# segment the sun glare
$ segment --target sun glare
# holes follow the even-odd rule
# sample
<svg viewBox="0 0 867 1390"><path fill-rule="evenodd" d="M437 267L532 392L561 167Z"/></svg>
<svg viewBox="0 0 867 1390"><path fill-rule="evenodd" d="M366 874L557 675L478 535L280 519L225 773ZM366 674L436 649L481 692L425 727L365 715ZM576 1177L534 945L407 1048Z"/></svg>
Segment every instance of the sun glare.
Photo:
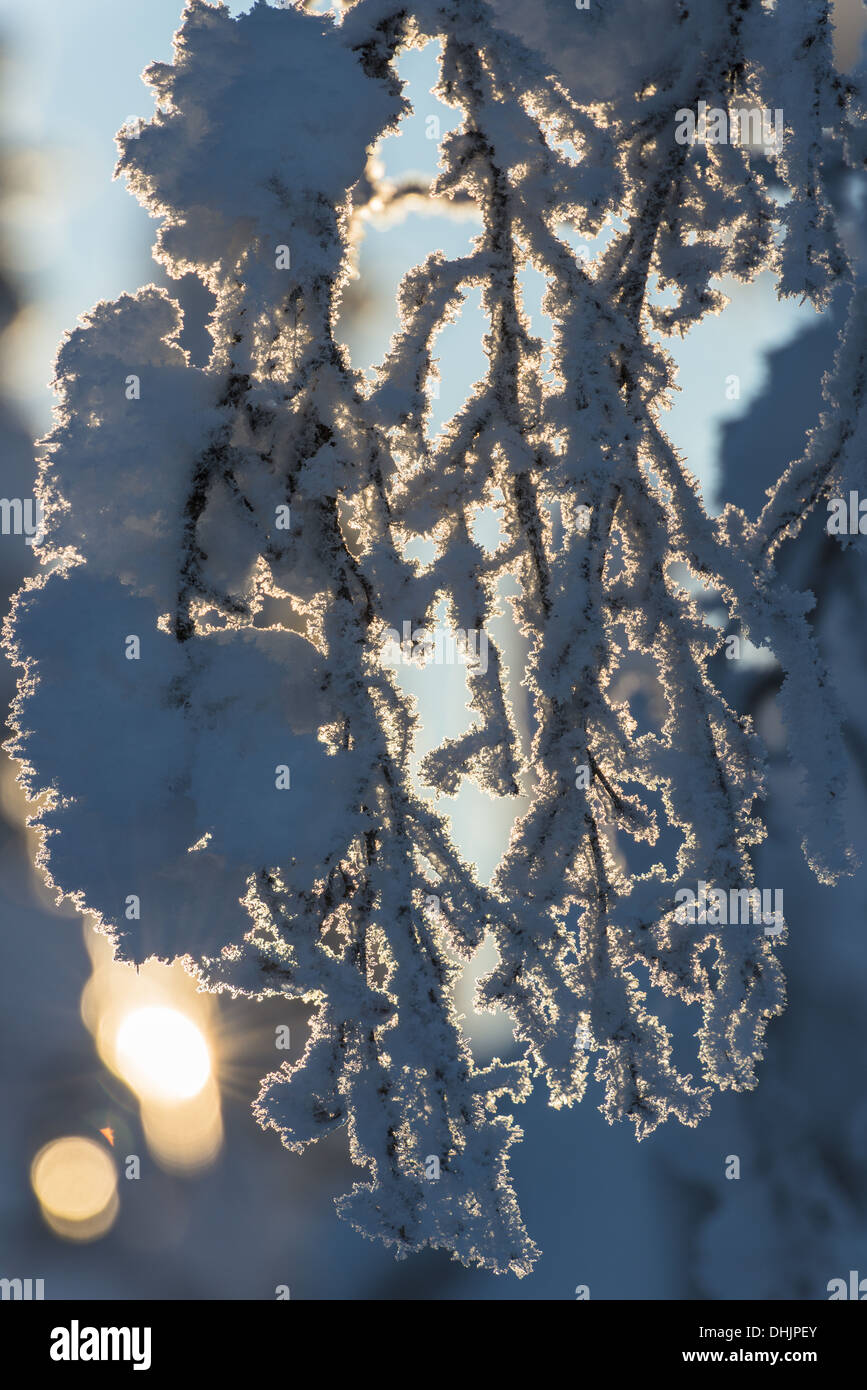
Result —
<svg viewBox="0 0 867 1390"><path fill-rule="evenodd" d="M202 1091L211 1074L211 1059L204 1036L192 1021L179 1011L166 1007L144 1007L127 1014L119 1026L116 1039L116 1052L118 1067L124 1079L140 1096L165 1102L188 1100Z"/></svg>

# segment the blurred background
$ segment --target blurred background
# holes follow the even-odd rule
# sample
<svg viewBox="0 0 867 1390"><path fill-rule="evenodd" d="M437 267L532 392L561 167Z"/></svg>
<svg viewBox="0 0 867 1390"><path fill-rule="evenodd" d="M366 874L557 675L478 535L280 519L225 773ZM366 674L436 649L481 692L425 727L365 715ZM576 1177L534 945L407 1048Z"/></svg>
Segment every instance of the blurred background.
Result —
<svg viewBox="0 0 867 1390"><path fill-rule="evenodd" d="M121 967L76 912L57 908L32 865L33 840L10 762L0 760L0 1277L44 1279L46 1298L359 1299L571 1299L582 1284L594 1299L825 1298L827 1281L867 1267L867 1101L864 1097L867 883L864 870L837 890L821 888L805 869L787 811L792 791L775 712L776 666L750 655L717 672L729 698L755 716L773 757L767 841L757 858L757 881L783 886L790 937L782 956L790 993L787 1013L772 1025L756 1091L716 1097L712 1115L694 1132L669 1124L638 1146L630 1128L607 1126L592 1082L582 1106L555 1114L540 1091L516 1113L526 1137L513 1152L513 1177L527 1228L545 1253L524 1281L471 1271L434 1252L400 1263L337 1219L332 1203L358 1176L339 1132L298 1158L255 1125L249 1108L263 1074L304 1051L305 1009L273 1000L258 1004L200 995L178 966ZM168 60L182 0L0 0L0 494L32 497L35 440L51 423L51 362L63 332L96 302L166 278L149 256L155 225L112 176L117 128L153 108L138 75L152 59ZM841 312L778 302L765 275L749 287L724 284L731 305L669 346L679 363L681 389L666 424L714 510L729 499L755 513L770 482L799 450L820 406L821 375L830 366ZM782 564L787 581L817 593L820 641L844 701L852 776L849 809L852 839L863 851L867 814L866 577L816 522ZM434 248L461 255L478 229L472 213L453 217L420 199L408 199L387 215L369 217L340 328L355 366L369 369L382 358L396 322L394 294L402 274ZM433 45L400 60L415 114L377 152L387 179L427 182L436 171L436 138L454 125L454 114L432 97L437 55ZM483 369L481 308L471 295L461 319L439 338L442 380L434 425L447 420ZM516 811L468 787L446 806L462 849L487 878L497 861ZM423 716L424 750L468 722L461 668L439 668L435 697L421 672L404 675ZM478 1058L511 1055L508 1021L472 1012L472 980L492 963L484 947L466 974L460 1000ZM864 267L863 184L837 171L833 185L851 252ZM843 71L856 63L867 20L861 0L836 0L836 59ZM207 358L206 297L191 280L172 285L188 315L185 343L198 363ZM0 537L1 608L34 566L23 535ZM544 332L539 277L528 271L523 284L535 331ZM505 618L502 636L517 675L523 653ZM15 676L0 666L0 704L8 708ZM740 1158L740 1179L727 1179L731 1155Z"/></svg>

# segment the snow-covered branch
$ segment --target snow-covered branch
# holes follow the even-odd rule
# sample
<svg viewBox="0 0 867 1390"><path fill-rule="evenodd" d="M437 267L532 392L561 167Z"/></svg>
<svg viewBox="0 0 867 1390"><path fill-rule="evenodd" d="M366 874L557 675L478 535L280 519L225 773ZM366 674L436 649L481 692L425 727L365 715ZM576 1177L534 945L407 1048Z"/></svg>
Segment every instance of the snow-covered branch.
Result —
<svg viewBox="0 0 867 1390"><path fill-rule="evenodd" d="M805 854L821 879L832 882L849 867L838 814L843 764L836 703L805 618L812 601L778 582L773 555L831 488L857 487L864 454L864 302L859 290L828 394L830 411L754 520L731 506L715 519L660 423L676 378L664 341L724 305L718 280L774 270L781 290L822 304L850 276L821 180L828 135L851 118L855 96L830 65L827 4L747 0L626 0L619 14L570 11L581 55L560 40L565 8L545 0L537 24L509 0L358 0L338 23L260 2L237 20L223 6L190 0L171 62L147 70L158 106L152 122L122 136L119 171L160 224L156 254L173 277L195 273L215 295L210 362L198 369L184 352L179 305L155 286L96 307L65 340L57 359L58 420L42 451L43 573L19 595L6 638L22 674L13 747L44 834L43 866L58 889L98 916L126 958L186 956L208 988L300 997L314 1010L305 1056L265 1078L255 1113L296 1149L344 1124L366 1180L338 1205L359 1228L405 1252L429 1244L498 1270L528 1271L536 1251L522 1226L506 1164L519 1131L500 1105L521 1100L541 1073L557 1106L582 1098L593 1052L608 1119L631 1118L640 1138L671 1114L692 1126L706 1113L714 1087L753 1087L766 1023L783 1008L779 914L736 925L705 907L688 921L676 909L683 891L750 899L766 758L750 719L726 703L711 674L724 632L705 623L698 591L714 592L744 636L770 647L785 673L780 704L805 785ZM442 143L433 197L476 206L482 231L465 257L434 253L403 278L398 331L371 387L352 366L334 328L371 182L370 150L408 111L394 62L403 47L441 42L440 96L461 118ZM486 635L486 661L467 668L471 730L428 753L421 772L433 791L452 796L469 777L493 797L529 797L490 887L481 885L410 776L417 718L381 652L390 631L433 626L443 600L453 629ZM436 338L477 285L487 320L485 375L437 439L428 437ZM453 1005L456 972L490 931L500 956L478 1002L510 1011L523 1056L482 1070L474 1064ZM490 634L509 580L514 621L527 643L531 738L523 738L504 652ZM675 1066L670 1027L651 1011L650 989L701 1011L695 1079ZM533 335L521 295L527 266L545 277L549 341ZM503 539L491 552L473 526L486 505L499 509ZM407 558L416 538L435 542L429 564ZM762 141L763 111L782 112L774 141ZM638 15L654 10L655 42Z"/></svg>

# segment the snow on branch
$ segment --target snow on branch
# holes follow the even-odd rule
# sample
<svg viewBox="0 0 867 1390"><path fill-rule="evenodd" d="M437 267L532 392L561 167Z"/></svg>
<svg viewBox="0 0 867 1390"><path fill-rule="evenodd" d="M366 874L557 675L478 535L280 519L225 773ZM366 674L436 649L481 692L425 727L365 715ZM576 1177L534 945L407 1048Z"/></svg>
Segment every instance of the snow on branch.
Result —
<svg viewBox="0 0 867 1390"><path fill-rule="evenodd" d="M864 453L864 291L826 389L831 409L754 520L730 506L716 519L660 424L676 375L663 341L723 307L718 280L774 270L781 291L821 305L850 275L821 179L829 145L852 119L857 97L830 65L828 6L818 0L660 0L571 12L549 0L532 19L510 0L358 0L335 24L298 7L256 6L235 20L225 6L190 0L169 62L147 69L157 108L151 122L121 134L118 171L160 224L155 254L174 278L193 272L215 295L208 366L190 364L179 305L155 286L95 307L66 338L56 362L57 418L42 454L43 572L18 595L5 640L22 671L12 747L43 833L42 866L58 891L97 916L126 959L185 956L208 988L300 998L313 1008L305 1056L264 1078L255 1113L295 1150L344 1125L365 1179L337 1204L343 1215L402 1254L429 1244L498 1271L528 1272L536 1253L518 1212L507 1160L520 1131L501 1106L522 1101L541 1075L556 1107L582 1098L593 1053L608 1119L630 1118L640 1139L670 1115L691 1126L707 1112L714 1088L751 1088L767 1022L784 1007L776 948L785 923L755 886L749 851L760 841L766 755L750 720L725 702L711 674L724 634L704 621L698 593L712 591L745 638L770 648L786 673L779 703L804 780L804 852L828 883L850 867L839 815L844 769L837 705L806 621L813 599L779 584L773 554L833 488L858 486ZM476 207L482 228L468 256L433 254L406 275L399 291L400 326L371 386L352 365L334 330L372 180L370 151L409 111L394 64L401 49L441 41L440 96L461 118L442 142L434 197ZM381 653L391 631L433 626L443 601L453 629L486 635L486 659L467 666L471 730L428 753L421 774L433 791L452 796L468 777L494 797L529 796L491 885L482 885L409 775L418 717ZM429 431L436 337L478 286L487 323L485 376L436 440ZM454 1011L455 975L490 932L500 961L479 987L479 1006L509 1010L522 1056L479 1069ZM504 652L490 634L508 580L515 624L529 645L530 740L523 737ZM674 1063L671 1029L651 1012L652 991L699 1010L697 1079ZM550 340L533 335L521 295L527 266L543 275ZM477 540L473 522L488 505L499 507L503 539L492 553ZM426 565L407 556L418 537L435 544ZM744 923L721 908L747 903Z"/></svg>

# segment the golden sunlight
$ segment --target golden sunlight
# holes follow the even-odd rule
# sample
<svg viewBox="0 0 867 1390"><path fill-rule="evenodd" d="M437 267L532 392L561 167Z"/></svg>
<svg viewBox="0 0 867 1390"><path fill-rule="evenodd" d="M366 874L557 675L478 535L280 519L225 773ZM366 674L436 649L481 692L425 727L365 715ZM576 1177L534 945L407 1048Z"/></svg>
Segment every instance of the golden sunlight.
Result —
<svg viewBox="0 0 867 1390"><path fill-rule="evenodd" d="M116 1035L116 1059L121 1076L141 1098L165 1102L188 1100L202 1091L211 1074L211 1060L208 1047L202 1032L187 1016L175 1009L166 1007L146 1007L136 1009L123 1018Z"/></svg>
<svg viewBox="0 0 867 1390"><path fill-rule="evenodd" d="M214 1034L214 1001L196 990L196 983L178 962L170 966L151 959L138 968L115 961L110 940L86 928L85 937L94 968L82 997L82 1017L95 1038L101 1059L136 1094L144 1136L152 1157L166 1170L188 1174L204 1169L216 1160L224 1141L218 1080L219 1050Z"/></svg>

